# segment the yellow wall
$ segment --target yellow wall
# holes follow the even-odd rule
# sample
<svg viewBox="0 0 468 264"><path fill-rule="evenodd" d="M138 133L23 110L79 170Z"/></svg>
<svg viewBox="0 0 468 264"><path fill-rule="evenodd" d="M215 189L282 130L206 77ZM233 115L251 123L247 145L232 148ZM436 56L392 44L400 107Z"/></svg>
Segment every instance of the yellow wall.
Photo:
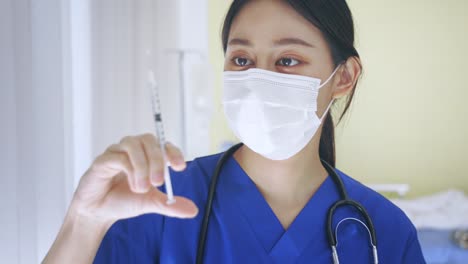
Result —
<svg viewBox="0 0 468 264"><path fill-rule="evenodd" d="M355 20L357 33L357 48L361 55L365 71L349 114L337 129L337 167L364 183L409 183L411 188L410 196L426 194L450 188L459 188L468 193L468 174L464 168L468 163L468 107L466 103L468 96L468 27L468 1L450 0L443 1L435 0L349 0ZM220 27L230 0L209 0L210 48L210 60L217 73L222 72L223 58L220 40ZM215 104L218 110L213 125L213 152L222 140L234 138L227 128L220 105L221 87L221 73L217 74Z"/></svg>
<svg viewBox="0 0 468 264"><path fill-rule="evenodd" d="M208 17L209 30L208 28L209 36L209 51L210 49L209 59L215 73L214 80L215 86L214 103L215 107L214 120L212 126L212 147L213 152L219 152L219 147L223 140L236 140L234 136L230 131L225 120L221 103L222 85L221 74L223 70L224 58L221 41L221 34L222 24L231 0L208 0L208 12L209 18Z"/></svg>

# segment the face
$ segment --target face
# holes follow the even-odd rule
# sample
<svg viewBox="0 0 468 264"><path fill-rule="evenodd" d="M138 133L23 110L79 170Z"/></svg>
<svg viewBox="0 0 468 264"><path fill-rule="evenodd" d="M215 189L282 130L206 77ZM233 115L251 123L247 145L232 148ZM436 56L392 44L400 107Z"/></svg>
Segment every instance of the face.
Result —
<svg viewBox="0 0 468 264"><path fill-rule="evenodd" d="M303 75L321 79L323 83L332 74L334 67L331 52L326 41L321 32L286 3L278 0L257 0L246 4L235 18L231 27L225 57L224 70L229 71L240 71L252 68L258 68L281 73ZM319 91L318 106L320 116L332 98L333 88L334 83L330 82Z"/></svg>

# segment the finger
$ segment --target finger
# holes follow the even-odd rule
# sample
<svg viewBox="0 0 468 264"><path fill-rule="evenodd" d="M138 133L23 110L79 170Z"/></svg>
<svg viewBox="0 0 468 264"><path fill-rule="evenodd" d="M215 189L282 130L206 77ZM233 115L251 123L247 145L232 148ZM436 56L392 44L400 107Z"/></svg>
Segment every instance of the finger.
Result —
<svg viewBox="0 0 468 264"><path fill-rule="evenodd" d="M133 172L132 166L127 154L123 152L110 151L111 148L116 149L116 145L109 147L106 152L96 158L92 165L90 169L90 173L102 179L109 179L117 175L122 172L127 176L129 186L134 191L136 187L130 176Z"/></svg>
<svg viewBox="0 0 468 264"><path fill-rule="evenodd" d="M144 193L149 191L151 187L149 179L149 168L147 159L145 153L143 149L142 142L138 138L134 137L126 137L121 140L120 146L127 154L131 163L133 168L133 172L132 177L136 187L136 192L140 193Z"/></svg>
<svg viewBox="0 0 468 264"><path fill-rule="evenodd" d="M136 184L134 173L134 168L133 168L129 157L127 152L123 149L121 145L117 144L113 144L107 148L105 154L114 155L118 155L121 160L122 158L121 162L125 163L125 167L129 167L125 170L123 170L127 179L128 185L129 185L132 192L138 192L138 188Z"/></svg>
<svg viewBox="0 0 468 264"><path fill-rule="evenodd" d="M176 146L169 142L167 142L166 145L166 151L170 165L176 171L183 171L186 167L186 163L182 153Z"/></svg>
<svg viewBox="0 0 468 264"><path fill-rule="evenodd" d="M198 209L196 205L190 200L184 197L178 196L174 197L175 199L175 203L167 204L167 195L156 189L146 194L142 209L144 213L156 213L167 216L171 217L184 218L191 218L195 217L198 213Z"/></svg>
<svg viewBox="0 0 468 264"><path fill-rule="evenodd" d="M99 176L103 178L110 178L114 176L120 172L124 172L131 175L133 169L131 164L126 153L110 151L106 151L95 159L90 169L94 172L99 172Z"/></svg>
<svg viewBox="0 0 468 264"><path fill-rule="evenodd" d="M150 181L153 186L161 186L164 181L164 174L165 166L164 161L161 150L155 136L151 134L146 134L141 136L141 139L143 143L143 147L149 163Z"/></svg>

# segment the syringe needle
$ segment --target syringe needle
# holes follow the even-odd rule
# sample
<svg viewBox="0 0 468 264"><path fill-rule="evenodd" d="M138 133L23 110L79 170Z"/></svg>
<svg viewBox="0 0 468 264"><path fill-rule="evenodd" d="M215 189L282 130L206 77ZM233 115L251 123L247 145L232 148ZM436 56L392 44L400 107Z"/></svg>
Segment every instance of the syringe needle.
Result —
<svg viewBox="0 0 468 264"><path fill-rule="evenodd" d="M171 204L175 202L169 170L168 168L169 164L165 147L166 147L166 143L161 113L159 95L158 91L158 87L154 75L154 73L150 70L148 73L148 82L150 86L151 90L152 98L152 103L154 118L156 133L159 139L159 142L163 158L164 164L164 176L165 186L166 192L168 197L167 204Z"/></svg>

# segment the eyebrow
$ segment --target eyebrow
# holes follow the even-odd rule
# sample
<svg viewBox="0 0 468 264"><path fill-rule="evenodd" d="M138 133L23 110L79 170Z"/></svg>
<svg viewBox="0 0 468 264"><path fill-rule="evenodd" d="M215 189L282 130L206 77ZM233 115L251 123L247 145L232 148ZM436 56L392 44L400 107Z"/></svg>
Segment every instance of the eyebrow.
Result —
<svg viewBox="0 0 468 264"><path fill-rule="evenodd" d="M275 41L274 44L275 46L292 45L300 45L312 48L316 47L315 46L301 39L297 38L285 38Z"/></svg>
<svg viewBox="0 0 468 264"><path fill-rule="evenodd" d="M249 40L245 39L235 38L233 39L228 42L228 46L233 45L251 46L252 46L252 44Z"/></svg>
<svg viewBox="0 0 468 264"><path fill-rule="evenodd" d="M284 38L274 41L274 46L296 45L301 45L306 47L315 48L315 46L301 39L297 38ZM237 38L233 38L235 39L231 39L228 43L228 46L234 45L249 46L253 46L251 42L249 40L245 39Z"/></svg>

